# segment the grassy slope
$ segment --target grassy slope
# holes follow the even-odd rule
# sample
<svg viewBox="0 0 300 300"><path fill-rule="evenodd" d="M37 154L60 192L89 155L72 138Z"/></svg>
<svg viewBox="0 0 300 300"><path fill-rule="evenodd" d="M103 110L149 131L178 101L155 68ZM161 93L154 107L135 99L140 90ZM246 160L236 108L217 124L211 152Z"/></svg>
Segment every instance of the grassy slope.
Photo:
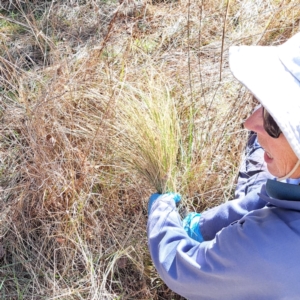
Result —
<svg viewBox="0 0 300 300"><path fill-rule="evenodd" d="M222 2L216 0L169 2L145 2L123 1L119 3L102 1L16 1L1 1L0 24L0 133L0 200L1 239L0 252L0 299L181 299L163 284L156 273L148 253L146 240L147 198L155 189L180 191L189 210L201 210L231 198L245 136L239 125L253 107L247 93L233 79L228 69L228 47L233 44L275 44L283 41L299 29L299 1L257 1L253 0Z"/></svg>

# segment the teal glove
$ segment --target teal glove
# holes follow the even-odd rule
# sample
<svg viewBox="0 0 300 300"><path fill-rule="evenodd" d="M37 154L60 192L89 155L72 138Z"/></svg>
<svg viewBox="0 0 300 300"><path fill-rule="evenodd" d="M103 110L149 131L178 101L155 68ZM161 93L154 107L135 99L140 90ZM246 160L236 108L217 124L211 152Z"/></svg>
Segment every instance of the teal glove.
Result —
<svg viewBox="0 0 300 300"><path fill-rule="evenodd" d="M183 220L183 227L185 231L186 231L189 237L199 242L203 242L204 240L202 235L200 231L200 227L199 222L201 214L193 212L193 213L188 214Z"/></svg>
<svg viewBox="0 0 300 300"><path fill-rule="evenodd" d="M148 215L150 212L153 204L159 197L168 196L172 197L175 202L175 203L179 203L181 199L181 196L179 194L175 193L171 193L161 194L155 193L151 195L149 199L148 206Z"/></svg>

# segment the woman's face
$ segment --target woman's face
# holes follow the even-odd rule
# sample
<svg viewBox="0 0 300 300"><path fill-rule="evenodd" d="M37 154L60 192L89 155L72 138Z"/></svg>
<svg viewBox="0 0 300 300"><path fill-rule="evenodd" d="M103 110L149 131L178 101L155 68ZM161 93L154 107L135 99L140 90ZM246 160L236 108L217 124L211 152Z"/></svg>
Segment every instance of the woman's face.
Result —
<svg viewBox="0 0 300 300"><path fill-rule="evenodd" d="M298 159L286 139L282 132L278 138L272 138L265 130L263 124L263 117L262 112L263 108L261 106L245 121L244 126L246 129L251 130L257 133L258 141L265 152L264 155L264 159L267 165L269 172L276 177L283 177L289 173L297 163ZM300 168L298 168L290 178L300 178Z"/></svg>

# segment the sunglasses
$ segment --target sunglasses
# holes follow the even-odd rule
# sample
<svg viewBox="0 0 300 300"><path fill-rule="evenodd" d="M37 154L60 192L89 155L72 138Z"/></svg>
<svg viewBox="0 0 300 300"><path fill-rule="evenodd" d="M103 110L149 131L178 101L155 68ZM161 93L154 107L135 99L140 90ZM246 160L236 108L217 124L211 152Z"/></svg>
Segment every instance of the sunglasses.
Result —
<svg viewBox="0 0 300 300"><path fill-rule="evenodd" d="M274 120L273 118L263 106L263 125L265 130L270 136L274 138L278 138L282 132L278 125L277 124Z"/></svg>

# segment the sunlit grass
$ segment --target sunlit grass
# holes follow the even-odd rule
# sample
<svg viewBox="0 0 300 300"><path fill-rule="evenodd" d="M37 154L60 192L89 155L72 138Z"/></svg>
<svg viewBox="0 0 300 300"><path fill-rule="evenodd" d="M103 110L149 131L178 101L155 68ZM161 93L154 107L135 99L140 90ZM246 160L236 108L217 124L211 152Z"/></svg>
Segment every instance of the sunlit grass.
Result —
<svg viewBox="0 0 300 300"><path fill-rule="evenodd" d="M1 47L0 68L0 223L1 245L0 298L11 299L181 299L168 289L158 277L149 257L146 238L147 200L152 192L179 191L188 210L202 210L232 198L237 171L246 136L240 125L253 106L245 90L234 80L228 68L228 47L233 44L278 44L298 30L299 6L296 2L283 3L276 1L230 1L225 21L227 3L214 0L199 2L195 1L140 3L95 0L89 3L57 1L17 1L1 1L0 36Z"/></svg>

